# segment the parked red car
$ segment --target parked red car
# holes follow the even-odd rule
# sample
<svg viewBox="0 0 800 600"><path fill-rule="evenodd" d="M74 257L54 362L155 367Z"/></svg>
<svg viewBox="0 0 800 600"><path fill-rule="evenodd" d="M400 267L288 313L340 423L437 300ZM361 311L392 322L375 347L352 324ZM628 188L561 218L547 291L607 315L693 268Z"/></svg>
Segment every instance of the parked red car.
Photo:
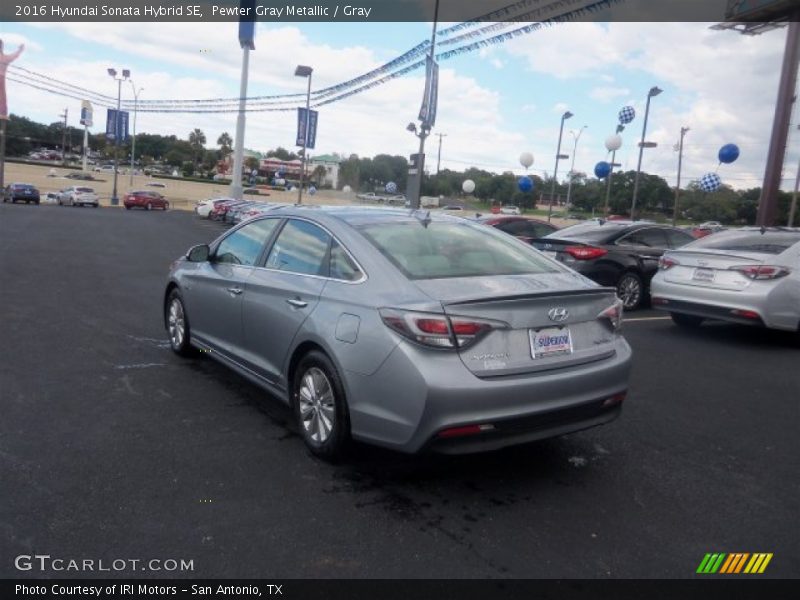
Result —
<svg viewBox="0 0 800 600"><path fill-rule="evenodd" d="M133 208L142 208L146 210L151 210L157 208L164 210L169 209L169 203L166 198L157 192L148 190L134 191L125 195L123 201L125 208L129 210Z"/></svg>
<svg viewBox="0 0 800 600"><path fill-rule="evenodd" d="M559 228L543 220L533 219L520 216L496 215L476 217L477 222L494 227L516 237L521 240L530 243L534 240L552 233Z"/></svg>

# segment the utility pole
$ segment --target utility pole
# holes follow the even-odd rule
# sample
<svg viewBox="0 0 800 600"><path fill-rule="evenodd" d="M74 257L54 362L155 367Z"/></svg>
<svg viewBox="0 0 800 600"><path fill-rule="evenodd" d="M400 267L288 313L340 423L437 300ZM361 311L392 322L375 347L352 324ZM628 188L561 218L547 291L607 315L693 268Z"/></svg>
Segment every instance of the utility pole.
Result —
<svg viewBox="0 0 800 600"><path fill-rule="evenodd" d="M66 138L67 126L68 108L65 108L64 113L60 115L64 121L62 135L62 166L66 166Z"/></svg>
<svg viewBox="0 0 800 600"><path fill-rule="evenodd" d="M793 225L796 211L798 192L799 187L800 189L800 162L799 160L796 179L793 193L791 203L787 226L792 227Z"/></svg>
<svg viewBox="0 0 800 600"><path fill-rule="evenodd" d="M674 227L676 224L678 213L678 208L680 189L682 162L684 135L691 129L687 127L682 127L680 131L679 156L678 166L676 187L674 205L674 210L672 223Z"/></svg>
<svg viewBox="0 0 800 600"><path fill-rule="evenodd" d="M440 170L441 157L442 143L442 138L447 136L447 134L445 133L438 133L434 135L437 135L439 138L438 156L437 161L437 169L436 173L438 177Z"/></svg>

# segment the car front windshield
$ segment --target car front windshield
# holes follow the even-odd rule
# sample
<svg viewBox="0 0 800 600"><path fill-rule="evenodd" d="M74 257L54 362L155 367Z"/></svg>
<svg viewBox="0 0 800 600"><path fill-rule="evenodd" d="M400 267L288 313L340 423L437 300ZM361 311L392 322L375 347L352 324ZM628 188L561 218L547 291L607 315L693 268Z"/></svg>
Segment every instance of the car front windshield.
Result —
<svg viewBox="0 0 800 600"><path fill-rule="evenodd" d="M427 223L416 220L391 222L369 223L359 227L362 234L385 256L410 279L428 279L498 275L534 274L559 272L559 268L536 252L511 238L505 239L502 235L468 224L437 221Z"/></svg>

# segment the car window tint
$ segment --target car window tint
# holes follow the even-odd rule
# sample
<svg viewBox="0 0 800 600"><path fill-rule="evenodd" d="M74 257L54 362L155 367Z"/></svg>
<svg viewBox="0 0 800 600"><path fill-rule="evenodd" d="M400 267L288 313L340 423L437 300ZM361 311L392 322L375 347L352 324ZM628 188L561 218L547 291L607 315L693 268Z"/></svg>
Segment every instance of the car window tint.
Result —
<svg viewBox="0 0 800 600"><path fill-rule="evenodd" d="M517 236L530 236L531 232L527 223L521 220L517 221L502 222L496 226L497 228L507 233Z"/></svg>
<svg viewBox="0 0 800 600"><path fill-rule="evenodd" d="M340 244L333 240L331 245L329 275L331 278L349 281L355 281L361 277L361 272Z"/></svg>
<svg viewBox="0 0 800 600"><path fill-rule="evenodd" d="M425 225L416 219L408 222L372 223L360 226L360 230L369 241L410 279L426 279L504 274L532 274L559 271L552 264L534 251L520 245L511 238L500 237L489 229L460 223L434 222Z"/></svg>
<svg viewBox="0 0 800 600"><path fill-rule="evenodd" d="M692 242L695 238L691 235L685 232L676 230L665 230L665 233L668 239L669 245L672 248L678 248L688 243Z"/></svg>
<svg viewBox="0 0 800 600"><path fill-rule="evenodd" d="M254 265L266 242L280 221L276 219L267 219L251 223L237 230L223 240L219 245L215 253L215 262L250 266Z"/></svg>
<svg viewBox="0 0 800 600"><path fill-rule="evenodd" d="M776 255L785 251L795 244L800 243L800 232L787 231L783 232L775 232L765 231L762 235L761 231L750 231L721 232L697 240L692 244L691 249L702 248L721 250L750 252Z"/></svg>
<svg viewBox="0 0 800 600"><path fill-rule="evenodd" d="M276 240L269 254L266 265L268 268L310 275L327 275L327 263L326 258L330 236L319 227L306 221L290 220L285 226Z"/></svg>
<svg viewBox="0 0 800 600"><path fill-rule="evenodd" d="M532 223L533 233L533 237L543 237L552 233L557 230L555 227L542 223Z"/></svg>
<svg viewBox="0 0 800 600"><path fill-rule="evenodd" d="M661 229L652 228L648 228L633 232L620 239L617 243L621 245L636 245L655 248L667 248L667 242L666 237Z"/></svg>

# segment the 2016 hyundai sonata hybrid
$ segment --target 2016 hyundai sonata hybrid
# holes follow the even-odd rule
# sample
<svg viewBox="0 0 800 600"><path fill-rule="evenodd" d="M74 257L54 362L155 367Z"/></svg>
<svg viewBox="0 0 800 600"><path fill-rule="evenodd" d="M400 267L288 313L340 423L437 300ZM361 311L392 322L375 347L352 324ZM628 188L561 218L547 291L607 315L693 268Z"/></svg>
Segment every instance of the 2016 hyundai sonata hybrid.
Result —
<svg viewBox="0 0 800 600"><path fill-rule="evenodd" d="M580 430L611 421L619 414L628 385L632 351L619 332L623 309L612 288L602 287L508 235L459 218L404 209L285 207L239 225L208 245L195 246L173 264L164 296L164 318L173 350L184 356L199 348L291 405L305 443L314 454L331 460L341 455L351 438L411 453L422 451L465 452L492 449Z"/></svg>

